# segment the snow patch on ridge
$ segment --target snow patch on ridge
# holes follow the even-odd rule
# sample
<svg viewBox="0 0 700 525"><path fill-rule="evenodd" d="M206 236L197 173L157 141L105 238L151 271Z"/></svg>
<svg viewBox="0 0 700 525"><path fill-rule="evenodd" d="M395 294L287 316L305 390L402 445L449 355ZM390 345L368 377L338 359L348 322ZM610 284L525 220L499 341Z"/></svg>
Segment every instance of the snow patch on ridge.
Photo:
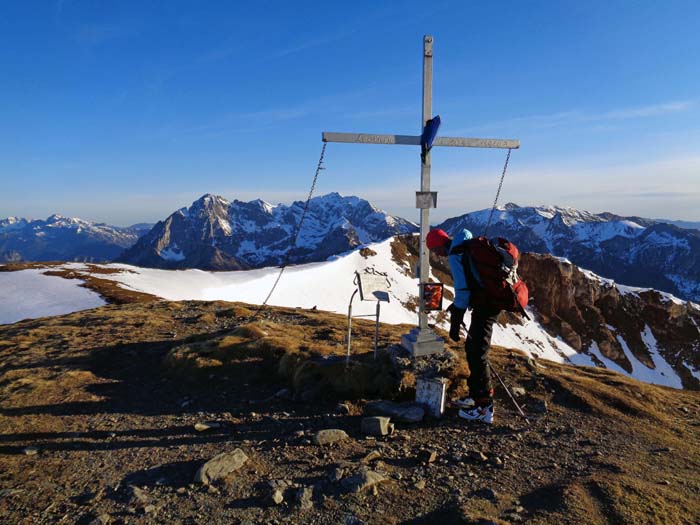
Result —
<svg viewBox="0 0 700 525"><path fill-rule="evenodd" d="M700 381L700 370L696 369L691 365L684 361L683 360L683 364L688 371L699 381Z"/></svg>
<svg viewBox="0 0 700 525"><path fill-rule="evenodd" d="M175 243L170 246L162 250L159 255L162 259L173 262L183 261L186 257L181 251L176 243Z"/></svg>
<svg viewBox="0 0 700 525"><path fill-rule="evenodd" d="M596 357L606 368L624 375L629 376L630 374L624 369L612 360L604 356L600 350L596 342L594 340L588 348L588 353Z"/></svg>
<svg viewBox="0 0 700 525"><path fill-rule="evenodd" d="M21 320L48 316L61 315L105 305L105 301L96 293L80 286L81 281L76 279L66 279L56 276L49 276L42 274L46 270L30 269L13 272L0 272L0 288L3 292L0 296L0 324L14 323Z"/></svg>
<svg viewBox="0 0 700 525"><path fill-rule="evenodd" d="M560 338L554 338L548 334L538 322L534 320L535 316L530 312L531 320L524 320L523 325L517 324L503 326L495 324L492 339L492 344L522 350L533 357L545 359L561 363L570 363L577 353L574 349Z"/></svg>
<svg viewBox="0 0 700 525"><path fill-rule="evenodd" d="M645 325L645 329L642 333L642 339L650 353L655 368L650 368L637 359L622 336L617 333L616 337L632 367L632 374L626 374L644 382L680 389L682 389L682 382L676 373L664 359L660 355L657 346L657 342L649 327Z"/></svg>

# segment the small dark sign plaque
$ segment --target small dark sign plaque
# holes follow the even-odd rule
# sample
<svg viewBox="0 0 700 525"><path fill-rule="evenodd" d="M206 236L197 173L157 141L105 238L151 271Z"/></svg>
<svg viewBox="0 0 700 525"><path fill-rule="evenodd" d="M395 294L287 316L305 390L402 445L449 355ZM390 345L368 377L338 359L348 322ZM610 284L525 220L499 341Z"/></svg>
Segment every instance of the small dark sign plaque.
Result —
<svg viewBox="0 0 700 525"><path fill-rule="evenodd" d="M423 283L423 293L425 309L427 311L431 311L442 310L443 288L443 283Z"/></svg>

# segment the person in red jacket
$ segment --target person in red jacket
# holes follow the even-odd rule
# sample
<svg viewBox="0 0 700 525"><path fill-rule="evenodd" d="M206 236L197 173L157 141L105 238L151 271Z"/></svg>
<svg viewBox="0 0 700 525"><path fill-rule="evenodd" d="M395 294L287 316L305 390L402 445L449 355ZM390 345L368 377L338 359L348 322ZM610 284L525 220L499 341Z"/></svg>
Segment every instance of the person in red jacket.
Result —
<svg viewBox="0 0 700 525"><path fill-rule="evenodd" d="M469 230L463 229L453 239L442 229L433 229L427 234L426 241L427 248L439 256L447 256L454 284L455 296L453 304L448 308L450 315L450 338L458 343L461 337L460 330L467 309L472 309L471 320L465 345L465 352L470 371L468 382L470 397L455 402L460 408L458 415L464 419L492 424L494 419L493 390L490 366L488 356L493 327L500 311L484 305L472 305L470 301L472 294L470 288L479 285L480 277L467 251L459 248L473 237Z"/></svg>

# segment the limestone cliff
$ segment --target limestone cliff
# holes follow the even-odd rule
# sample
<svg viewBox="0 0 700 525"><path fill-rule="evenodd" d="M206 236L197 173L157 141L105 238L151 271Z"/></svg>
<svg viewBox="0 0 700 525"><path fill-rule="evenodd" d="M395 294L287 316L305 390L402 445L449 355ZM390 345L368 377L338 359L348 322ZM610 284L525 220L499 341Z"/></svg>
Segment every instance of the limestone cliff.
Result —
<svg viewBox="0 0 700 525"><path fill-rule="evenodd" d="M700 380L691 370L700 370L700 307L694 303L682 301L668 294L654 290L625 287L581 269L566 260L547 255L527 253L521 257L520 274L527 281L531 294L531 302L546 329L582 353L588 354L595 363L601 364L601 356L612 361L631 374L635 359L652 370L661 364L657 355L662 357L680 378L685 388L700 389Z"/></svg>

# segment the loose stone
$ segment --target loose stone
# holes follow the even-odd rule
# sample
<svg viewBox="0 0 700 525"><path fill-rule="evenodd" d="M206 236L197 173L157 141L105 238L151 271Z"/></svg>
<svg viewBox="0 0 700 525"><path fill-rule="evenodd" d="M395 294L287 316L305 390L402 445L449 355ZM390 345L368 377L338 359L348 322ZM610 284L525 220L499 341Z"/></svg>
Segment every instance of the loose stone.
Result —
<svg viewBox="0 0 700 525"><path fill-rule="evenodd" d="M297 491L296 496L296 500L302 510L307 510L313 507L313 503L312 499L313 493L313 489L310 487L302 487Z"/></svg>
<svg viewBox="0 0 700 525"><path fill-rule="evenodd" d="M220 428L220 423L216 422L199 422L194 425L195 430L199 432L201 432L213 429Z"/></svg>
<svg viewBox="0 0 700 525"><path fill-rule="evenodd" d="M392 434L394 430L394 426L389 417L379 416L363 417L361 424L361 430L365 435L380 436L384 436Z"/></svg>
<svg viewBox="0 0 700 525"><path fill-rule="evenodd" d="M359 471L354 474L343 479L342 482L343 486L349 491L347 492L358 493L370 489L383 482L387 481L387 478L377 472L372 471L363 466Z"/></svg>
<svg viewBox="0 0 700 525"><path fill-rule="evenodd" d="M314 436L312 440L314 444L319 445L325 445L330 444L348 439L348 434L344 431L340 429L326 429L318 431Z"/></svg>
<svg viewBox="0 0 700 525"><path fill-rule="evenodd" d="M368 402L364 410L367 415L376 415L389 417L396 421L407 423L413 423L420 422L424 418L425 412L421 406L414 403L398 403L382 400Z"/></svg>
<svg viewBox="0 0 700 525"><path fill-rule="evenodd" d="M236 449L232 452L221 453L205 463L199 468L193 481L207 485L222 480L237 470L241 468L248 458L244 452L240 449Z"/></svg>

